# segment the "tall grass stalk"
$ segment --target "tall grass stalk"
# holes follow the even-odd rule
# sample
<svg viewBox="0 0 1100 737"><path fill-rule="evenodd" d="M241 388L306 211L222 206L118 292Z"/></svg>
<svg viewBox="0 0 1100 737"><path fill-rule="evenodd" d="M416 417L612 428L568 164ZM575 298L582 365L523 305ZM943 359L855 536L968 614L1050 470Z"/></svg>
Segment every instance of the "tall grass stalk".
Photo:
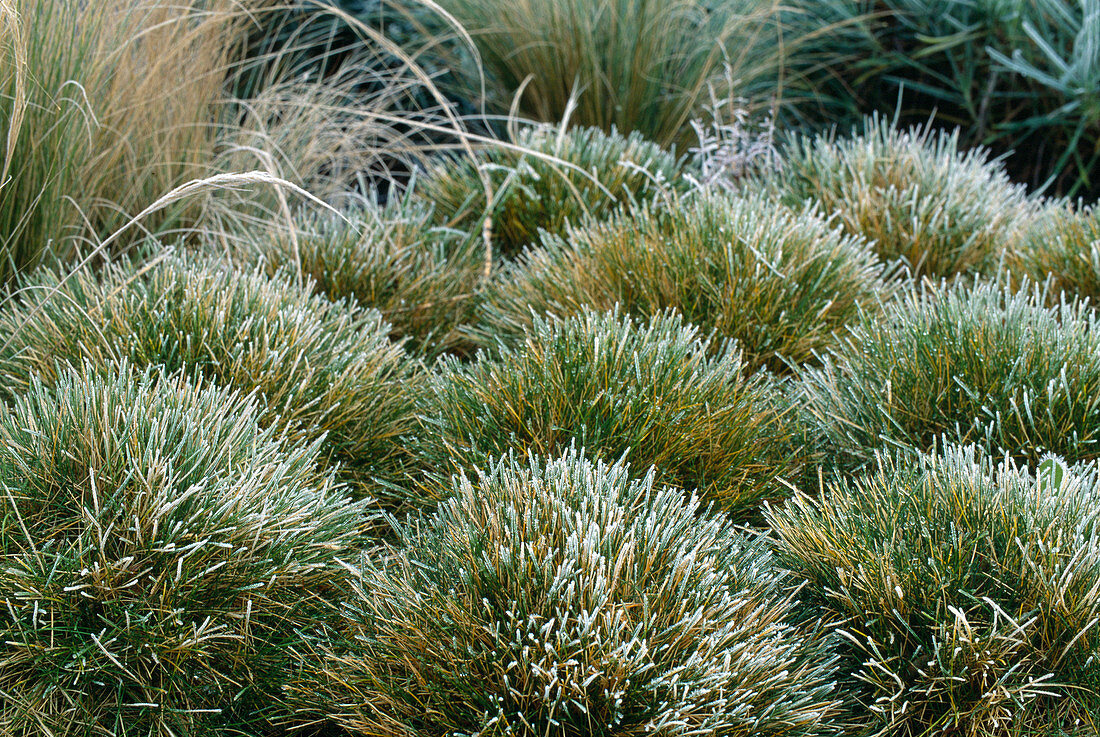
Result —
<svg viewBox="0 0 1100 737"><path fill-rule="evenodd" d="M125 224L130 217L182 183L218 174L259 168L332 197L331 183L348 183L348 170L370 169L370 157L403 150L404 142L392 129L409 115L373 115L386 110L403 91L417 84L434 91L430 80L406 54L407 66L382 81L383 92L368 99L354 98L348 76L308 81L270 77L260 99L245 103L232 97L233 80L252 68L239 57L254 24L287 6L272 0L186 0L181 3L150 0L128 3L83 3L72 0L8 0L0 12L5 33L0 45L0 113L5 121L3 171L7 172L0 191L0 281L48 257L69 257ZM159 210L142 224L149 231L220 229L242 222L224 216L239 200L188 198ZM440 109L425 114L438 129L461 131L462 126L436 92ZM378 32L361 23L355 26L365 44L401 55ZM278 193L262 213L287 215Z"/></svg>

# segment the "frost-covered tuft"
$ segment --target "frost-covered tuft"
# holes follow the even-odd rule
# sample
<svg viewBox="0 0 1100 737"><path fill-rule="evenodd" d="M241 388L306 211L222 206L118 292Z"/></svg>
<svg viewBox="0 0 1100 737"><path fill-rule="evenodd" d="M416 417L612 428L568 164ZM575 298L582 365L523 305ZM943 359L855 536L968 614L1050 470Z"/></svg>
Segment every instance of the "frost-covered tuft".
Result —
<svg viewBox="0 0 1100 737"><path fill-rule="evenodd" d="M374 480L398 481L409 458L400 437L414 428L416 421L415 392L418 382L415 368L402 349L388 339L389 326L376 313L311 295L286 273L270 278L257 271L236 270L218 262L191 257L168 257L147 265L126 261L94 274L85 269L62 282L62 272L40 272L24 285L19 299L0 312L0 335L6 336L0 355L0 385L14 395L30 387L33 376L52 384L65 362L104 368L125 359L138 369L153 366L256 394L266 411L260 421L277 426L296 440L308 443L325 435L324 454L340 465L342 477L365 495L377 495L381 490Z"/></svg>
<svg viewBox="0 0 1100 737"><path fill-rule="evenodd" d="M573 450L554 460L504 458L475 478L456 477L450 498L432 515L407 529L405 543L386 565L368 566L352 615L356 647L342 656L333 653L319 686L299 696L346 727L368 734L446 737L495 734L528 737L608 737L631 734L757 737L815 735L831 724L836 708L831 683L832 657L817 637L801 633L785 621L792 605L764 547L737 534L724 519L703 517L699 500L676 489L654 487L652 474L638 481L623 464L594 463Z"/></svg>

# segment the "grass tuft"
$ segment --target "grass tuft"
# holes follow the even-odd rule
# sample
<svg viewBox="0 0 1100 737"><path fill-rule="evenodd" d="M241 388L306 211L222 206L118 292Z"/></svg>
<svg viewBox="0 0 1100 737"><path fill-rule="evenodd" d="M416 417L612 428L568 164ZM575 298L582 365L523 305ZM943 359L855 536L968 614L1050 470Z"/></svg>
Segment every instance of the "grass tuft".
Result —
<svg viewBox="0 0 1100 737"><path fill-rule="evenodd" d="M482 151L477 162L468 158L446 159L429 168L419 185L419 195L434 205L439 222L466 230L481 237L484 220L488 219L494 251L497 256L513 256L525 246L537 240L539 230L562 234L568 222L578 223L586 217L602 218L619 206L653 200L679 185L683 161L637 134L626 135L589 128L567 131L542 126L522 129L511 146L493 146ZM487 177L491 185L487 191L482 178Z"/></svg>
<svg viewBox="0 0 1100 737"><path fill-rule="evenodd" d="M0 729L6 735L142 735L195 734L235 718L258 724L292 662L286 651L300 642L299 631L334 624L336 600L349 579L338 559L355 554L364 510L318 470L319 442L289 446L270 429L260 429L261 407L240 393L124 365L107 371L84 363L83 373L67 368L48 387L35 380L27 392L0 409L0 530L5 562L0 574L0 594L6 603L0 621Z"/></svg>
<svg viewBox="0 0 1100 737"><path fill-rule="evenodd" d="M401 348L388 340L389 327L376 313L311 295L287 274L270 277L202 258L169 256L147 263L121 261L96 276L83 269L61 284L62 274L45 270L23 286L19 299L0 313L0 335L10 336L0 352L0 383L12 395L29 389L36 377L48 385L56 380L65 364L85 361L104 368L124 358L137 367L156 366L248 392L255 391L267 410L261 421L281 427L291 438L308 443L325 435L325 455L340 466L340 476L361 494L378 495L376 480L397 481L410 457L400 438L416 426L417 370Z"/></svg>
<svg viewBox="0 0 1100 737"><path fill-rule="evenodd" d="M524 341L515 347L501 347L498 355L482 353L468 366L452 359L442 362L427 415L423 452L428 466L442 474L479 467L508 452L554 455L577 443L598 459L613 460L623 456L638 469L656 465L658 482L696 490L731 513L746 515L763 499L785 493L778 479L797 472L802 466L802 426L781 395L777 382L764 372L749 375L734 344L710 340L672 312L639 322L615 313L602 314L587 312L570 318L536 318Z"/></svg>
<svg viewBox="0 0 1100 737"><path fill-rule="evenodd" d="M382 207L367 204L342 210L340 214L324 213L299 217L289 226L276 223L266 229L254 229L242 234L233 247L235 260L245 263L260 263L267 274L294 273L299 269L317 291L333 301L349 299L366 308L377 309L390 326L390 339L408 339L407 348L431 358L445 351L469 351L469 340L457 329L471 319L482 281L483 255L481 242L459 231L434 225L431 209L405 198Z"/></svg>
<svg viewBox="0 0 1100 737"><path fill-rule="evenodd" d="M953 442L979 444L991 452L1006 453L1017 460L1036 463L1047 453L1055 453L1075 462L1100 458L1100 327L1085 303L1062 303L1054 308L1045 308L1046 295L1035 289L1018 293L992 284L957 284L939 289L929 288L897 300L880 320L872 316L856 326L821 368L807 367L801 376L807 409L817 420L819 433L833 443L842 466L867 462L878 447L930 450L941 435Z"/></svg>
<svg viewBox="0 0 1100 737"><path fill-rule="evenodd" d="M960 152L957 133L934 132L930 125L901 131L877 116L867 119L862 132L840 140L831 135L793 137L783 150L783 166L763 180L787 204L799 205L807 201L819 202L824 212L837 214L846 231L872 240L880 257L887 261L904 259L915 276L948 276L985 269L1002 248L1010 248L1029 206L1022 186L1011 183L999 163L990 162L983 149Z"/></svg>
<svg viewBox="0 0 1100 737"><path fill-rule="evenodd" d="M716 191L618 213L601 223L570 231L567 237L545 236L539 248L530 249L497 276L484 301L471 335L487 346L497 339L520 339L536 313L571 315L587 307L607 310L618 304L626 313L645 318L674 307L688 321L738 341L749 364L783 372L788 361L800 363L832 343L834 333L889 291L881 278L882 268L865 242L845 234L812 211L795 212L758 196L739 197Z"/></svg>
<svg viewBox="0 0 1100 737"><path fill-rule="evenodd" d="M1052 279L1051 291L1054 298L1064 292L1069 299L1074 297L1087 298L1095 305L1100 303L1100 210L1097 206L1077 207L1056 201L1044 207L1027 228L1021 246L1005 254L1008 269L1017 277L1026 278L1038 283Z"/></svg>
<svg viewBox="0 0 1100 737"><path fill-rule="evenodd" d="M1100 634L1095 626L1100 616L1100 486L1095 465L1067 468L1058 458L1048 457L1032 471L1008 461L998 464L972 447L954 447L916 459L882 455L873 471L859 478L832 482L819 501L801 495L766 515L777 539L778 560L807 582L800 595L816 617L824 612L841 638L843 663L853 682L847 692L854 714L872 733L904 737L920 735L1095 734L1100 706Z"/></svg>
<svg viewBox="0 0 1100 737"><path fill-rule="evenodd" d="M832 656L815 635L802 633L784 621L791 601L778 591L784 580L762 545L740 536L722 517L706 518L699 500L672 488L655 488L653 473L638 481L624 464L593 463L571 450L558 460L502 458L475 478L455 477L451 496L435 514L406 529L404 544L385 565L368 566L350 615L356 650L331 656L327 675L304 696L345 727L366 734L439 736L487 734L598 736L633 734L802 736L823 734L835 712L831 681Z"/></svg>

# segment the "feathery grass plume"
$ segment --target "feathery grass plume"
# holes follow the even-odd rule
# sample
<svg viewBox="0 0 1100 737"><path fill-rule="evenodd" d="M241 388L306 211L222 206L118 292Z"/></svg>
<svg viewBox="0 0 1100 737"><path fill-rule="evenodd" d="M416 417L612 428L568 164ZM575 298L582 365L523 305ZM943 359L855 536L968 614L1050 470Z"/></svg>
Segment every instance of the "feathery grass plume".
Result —
<svg viewBox="0 0 1100 737"><path fill-rule="evenodd" d="M1100 535L1100 483L1094 463L1068 468L1055 457L1046 458L1032 473L1008 460L997 464L973 446L954 447L918 457L882 454L874 470L854 480L835 479L818 501L800 495L766 514L777 540L776 553L781 563L807 582L800 594L807 609L826 615L842 637L841 653L854 685L848 689L855 715L866 719L876 735L1042 735L1095 734L1100 706Z"/></svg>
<svg viewBox="0 0 1100 737"><path fill-rule="evenodd" d="M606 310L619 303L625 312L645 318L674 307L690 322L738 340L748 364L783 371L787 361L802 362L832 343L834 332L858 316L859 307L870 307L888 290L873 251L860 238L849 236L811 210L796 212L760 196L736 197L717 190L616 214L605 222L570 230L566 237L544 236L540 248L530 249L496 276L479 310L479 319L469 332L486 346L498 339L520 339L536 313L574 314L586 306Z"/></svg>
<svg viewBox="0 0 1100 737"><path fill-rule="evenodd" d="M397 481L410 456L400 437L415 428L419 372L400 346L388 341L389 327L377 313L312 295L287 274L269 277L260 272L237 270L219 262L196 257L169 256L152 262L120 261L95 276L82 269L62 284L60 273L45 270L24 285L19 299L0 312L0 335L9 336L0 352L0 385L14 395L30 387L34 376L49 384L56 380L62 365L87 359L101 367L126 358L136 367L155 366L194 377L202 376L243 391L256 391L267 411L260 421L279 426L295 439L306 443L325 435L324 455L340 465L340 477L360 493L378 494L374 480Z"/></svg>
<svg viewBox="0 0 1100 737"><path fill-rule="evenodd" d="M318 684L300 694L315 710L354 731L376 735L465 736L493 734L576 737L636 734L691 735L820 735L831 723L836 709L831 681L834 658L819 637L801 631L784 621L793 605L764 545L739 535L723 517L707 517L699 499L672 487L655 488L653 472L637 480L624 463L594 463L573 449L557 459L503 457L474 478L455 476L451 495L433 515L406 529L403 544L385 565L368 565L349 614L355 644L346 654L333 654Z"/></svg>
<svg viewBox="0 0 1100 737"><path fill-rule="evenodd" d="M521 129L511 146L491 146L482 151L479 163L466 158L445 160L433 165L419 182L419 195L434 204L439 221L481 235L484 220L488 219L495 251L498 256L512 256L537 238L539 229L554 233L563 233L567 222L579 222L586 217L603 217L620 205L654 200L673 189L687 186L680 178L684 160L635 134L625 136L613 131L606 133L594 128L567 131L546 126ZM487 174L492 184L492 203L486 202L481 176Z"/></svg>
<svg viewBox="0 0 1100 737"><path fill-rule="evenodd" d="M800 378L806 411L816 419L817 431L834 445L839 466L850 467L870 460L873 449L884 447L930 450L941 435L953 442L979 444L988 450L1035 463L1046 453L1056 453L1072 461L1100 458L1100 324L1085 302L1063 302L1054 308L1045 308L1046 295L1036 288L1016 293L995 284L955 284L908 294L888 307L884 316L873 316L854 327L821 367L805 367Z"/></svg>
<svg viewBox="0 0 1100 737"><path fill-rule="evenodd" d="M391 339L409 337L415 350L430 357L445 351L469 350L468 341L457 329L470 320L482 279L483 253L481 241L459 231L434 225L430 209L406 196L400 200L392 199L383 207L363 202L360 207L343 209L338 217L326 212L297 218L289 225L272 224L268 229L245 232L234 245L234 257L243 262L260 262L268 273L299 271L311 280L313 288L332 300L351 299L363 307L378 309L391 327Z"/></svg>
<svg viewBox="0 0 1100 737"><path fill-rule="evenodd" d="M1066 202L1054 202L1044 207L1026 228L1022 244L1004 255L1009 270L1014 276L1027 278L1038 283L1052 279L1052 296L1056 298L1062 291L1070 297L1088 298L1094 305L1100 304L1100 208L1095 204L1085 207L1076 207Z"/></svg>
<svg viewBox="0 0 1100 737"><path fill-rule="evenodd" d="M709 339L675 313L663 313L639 322L614 312L603 314L587 311L569 318L535 318L526 339L515 347L501 347L498 355L481 352L471 365L445 359L432 383L435 395L429 398L423 452L429 467L444 471L470 470L510 451L553 456L577 441L595 457L612 460L623 456L638 469L656 465L659 482L696 490L733 514L748 515L763 499L786 493L778 479L796 473L802 465L803 428L772 377L764 372L748 374L734 343Z"/></svg>
<svg viewBox="0 0 1100 737"><path fill-rule="evenodd" d="M834 135L800 136L792 138L783 149L783 166L762 178L767 187L788 204L798 205L807 201L818 201L825 213L836 213L845 229L873 241L881 258L888 261L904 258L916 276L944 276L977 271L987 266L990 258L1017 238L1020 221L1029 207L1023 186L1011 184L999 163L991 162L981 148L960 153L957 133L934 132L930 125L901 131L877 115L865 120L863 131L838 140Z"/></svg>
<svg viewBox="0 0 1100 737"><path fill-rule="evenodd" d="M64 369L49 388L35 380L28 391L0 409L0 530L5 562L0 574L0 594L5 602L0 621L0 730L7 735L134 735L207 734L203 729L230 719L261 725L268 701L279 693L285 669L294 665L287 651L301 641L301 632L336 626L336 598L345 593L348 573L339 562L356 554L365 505L353 502L318 467L320 442L288 444L271 429L260 429L261 406L238 392L124 365L110 370L84 363L83 370Z"/></svg>

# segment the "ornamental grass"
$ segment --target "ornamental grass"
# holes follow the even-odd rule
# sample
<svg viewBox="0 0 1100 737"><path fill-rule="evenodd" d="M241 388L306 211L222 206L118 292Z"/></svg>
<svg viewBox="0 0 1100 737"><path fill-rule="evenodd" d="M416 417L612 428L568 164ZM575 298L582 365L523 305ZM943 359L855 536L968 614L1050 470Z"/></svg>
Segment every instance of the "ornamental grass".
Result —
<svg viewBox="0 0 1100 737"><path fill-rule="evenodd" d="M603 218L620 205L644 202L663 196L671 188L687 186L679 177L684 165L683 160L634 133L629 136L587 128L565 131L545 126L521 129L512 144L491 146L480 152L477 163L467 157L443 160L430 168L418 185L420 197L433 204L439 222L466 230L481 238L486 220L495 255L509 257L537 239L540 230L561 234L568 222L578 223L586 217Z"/></svg>
<svg viewBox="0 0 1100 737"><path fill-rule="evenodd" d="M498 339L520 339L536 313L572 315L587 307L606 310L618 304L625 313L646 318L673 307L690 322L738 341L749 364L784 372L790 363L802 363L833 342L835 332L858 317L860 308L870 308L891 290L882 279L883 268L866 242L846 234L812 210L795 211L758 196L736 196L714 191L617 213L605 222L570 231L566 237L544 235L539 248L530 249L498 275L486 296L471 334L486 346Z"/></svg>
<svg viewBox="0 0 1100 737"><path fill-rule="evenodd" d="M425 466L441 475L479 467L508 452L554 455L576 443L597 459L614 460L623 456L638 470L655 465L658 482L695 490L733 514L749 515L762 500L786 493L780 479L798 473L806 463L804 427L794 408L787 403L776 380L764 372L749 373L734 343L710 339L673 312L638 321L615 313L586 312L570 318L536 318L526 338L514 347L501 346L498 354L481 353L468 365L451 358L440 363L426 415L422 452ZM426 483L423 491L437 497L439 484Z"/></svg>
<svg viewBox="0 0 1100 737"><path fill-rule="evenodd" d="M1005 254L1006 263L1012 274L1041 283L1050 278L1052 296L1056 297L1063 292L1069 297L1086 298L1095 305L1100 302L1100 210L1096 205L1081 207L1059 202L1046 206L1026 230L1022 246Z"/></svg>
<svg viewBox="0 0 1100 737"><path fill-rule="evenodd" d="M266 410L262 422L278 426L294 441L308 443L325 436L323 455L339 467L340 477L363 496L385 493L377 481L400 481L410 457L401 438L416 427L416 395L420 374L401 347L388 340L390 329L377 313L313 295L286 273L271 278L258 271L235 270L225 264L201 258L171 256L147 263L122 261L95 274L83 269L65 279L62 272L44 271L25 283L17 299L0 312L0 335L8 336L0 353L0 383L10 395L29 389L35 376L51 385L67 363L77 364L84 360L102 368L126 358L136 367L156 366L256 394Z"/></svg>
<svg viewBox="0 0 1100 737"><path fill-rule="evenodd" d="M0 410L0 534L5 562L0 571L0 592L5 602L0 622L0 733L13 736L58 735L155 737L213 733L221 725L264 727L291 660L288 650L303 643L301 632L317 633L335 625L335 602L349 580L340 560L355 553L365 509L319 470L320 442L288 444L271 428L261 429L262 407L239 392L125 365L109 371L84 363L81 371L62 369L48 387L38 381Z"/></svg>
<svg viewBox="0 0 1100 737"><path fill-rule="evenodd" d="M793 137L783 151L783 166L764 177L767 187L788 204L819 202L824 213L836 213L845 230L874 242L877 253L884 261L905 260L915 276L939 277L979 271L990 266L992 259L1019 238L1020 227L1030 208L1023 186L1011 183L999 162L991 161L984 149L959 150L958 132L936 132L929 126L899 130L877 116L867 119L861 132L839 139L832 135Z"/></svg>
<svg viewBox="0 0 1100 737"><path fill-rule="evenodd" d="M698 497L655 486L653 472L638 480L623 463L592 462L573 449L555 460L501 458L475 477L456 476L450 496L433 515L405 528L403 543L384 564L366 564L359 594L350 603L349 618L353 649L331 654L318 682L297 695L304 703L357 734L433 737L488 735L604 737L632 734L785 737L824 734L836 712L832 681L833 656L815 633L804 633L785 621L793 605L764 546L737 533L722 517L707 517Z"/></svg>
<svg viewBox="0 0 1100 737"><path fill-rule="evenodd" d="M1085 302L1063 302L1051 309L1044 306L1048 296L1036 289L1017 292L991 284L968 285L961 283L948 287L929 287L897 299L881 318L871 317L854 327L820 367L806 367L801 374L803 401L815 421L817 434L831 443L834 462L847 469L870 461L876 448L931 449L940 437L962 444L975 443L992 452L1035 464L1047 453L1055 453L1073 462L1100 458L1100 324Z"/></svg>
<svg viewBox="0 0 1100 737"><path fill-rule="evenodd" d="M316 291L334 301L349 299L363 307L377 309L390 326L390 339L405 340L408 350L430 357L445 351L469 351L469 341L457 329L471 319L483 278L483 245L463 232L434 225L431 210L405 197L382 207L371 205L345 209L338 215L327 212L297 219L293 225L245 232L235 245L236 258L245 263L262 263L264 271L272 275L300 270Z"/></svg>
<svg viewBox="0 0 1100 737"><path fill-rule="evenodd" d="M776 556L805 585L799 593L814 616L825 615L838 635L850 712L865 728L851 734L897 735L1092 735L1100 728L1100 633L1095 626L1100 616L1100 484L1095 463L1067 468L1058 458L1048 458L1030 469L1007 460L999 463L972 447L953 447L916 458L883 454L874 470L858 478L833 480L818 501L800 495L766 515L777 540Z"/></svg>

